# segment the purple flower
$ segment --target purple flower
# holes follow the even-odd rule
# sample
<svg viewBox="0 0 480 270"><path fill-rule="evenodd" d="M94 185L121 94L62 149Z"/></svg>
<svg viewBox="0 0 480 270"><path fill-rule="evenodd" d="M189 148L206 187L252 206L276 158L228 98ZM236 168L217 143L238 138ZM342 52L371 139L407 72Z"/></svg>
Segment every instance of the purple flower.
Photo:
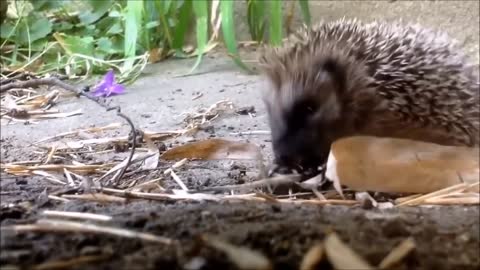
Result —
<svg viewBox="0 0 480 270"><path fill-rule="evenodd" d="M93 95L99 97L97 96L102 96L107 97L111 95L121 94L123 93L125 89L123 85L119 84L116 83L114 75L113 70L109 70L101 82L95 86Z"/></svg>

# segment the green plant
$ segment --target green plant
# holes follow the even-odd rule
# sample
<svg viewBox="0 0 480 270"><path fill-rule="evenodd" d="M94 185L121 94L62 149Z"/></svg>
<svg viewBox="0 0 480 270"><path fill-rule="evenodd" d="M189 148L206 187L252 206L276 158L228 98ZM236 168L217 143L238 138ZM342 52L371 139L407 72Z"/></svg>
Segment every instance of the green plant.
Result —
<svg viewBox="0 0 480 270"><path fill-rule="evenodd" d="M240 59L235 31L234 7L237 1L229 0L74 0L40 0L30 1L8 0L8 17L1 25L0 42L2 74L24 69L41 74L54 71L67 74L71 77L105 73L109 69L116 69L119 74L119 81L123 83L133 82L138 76L148 62L156 62L170 56L181 57L198 57L190 72L194 71L201 62L203 54L216 46L218 41L222 41L231 57L241 68L250 71L249 67ZM252 39L258 42L267 42L277 46L283 39L282 0L244 0L247 7L247 22ZM307 0L297 0L306 23L311 23ZM195 34L196 47L193 51L188 49L186 38L188 34Z"/></svg>

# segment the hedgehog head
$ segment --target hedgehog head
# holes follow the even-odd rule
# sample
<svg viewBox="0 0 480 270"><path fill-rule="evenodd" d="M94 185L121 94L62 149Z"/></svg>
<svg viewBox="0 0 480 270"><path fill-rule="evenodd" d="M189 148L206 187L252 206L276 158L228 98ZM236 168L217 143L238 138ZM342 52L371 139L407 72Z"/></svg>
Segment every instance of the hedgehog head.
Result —
<svg viewBox="0 0 480 270"><path fill-rule="evenodd" d="M362 87L364 83L361 78L360 69L351 69L351 60L341 52L335 49L328 49L328 46L318 47L314 50L297 42L296 46L290 47L286 46L280 49L266 49L260 58L261 69L266 76L268 84L264 92L263 100L267 111L272 139L272 145L276 164L284 168L295 169L302 172L314 170L326 162L331 144L334 140L348 133L354 124L354 113L349 119L350 111L355 109L356 105L352 103L351 95L346 94L354 87ZM355 100L362 101L361 97Z"/></svg>

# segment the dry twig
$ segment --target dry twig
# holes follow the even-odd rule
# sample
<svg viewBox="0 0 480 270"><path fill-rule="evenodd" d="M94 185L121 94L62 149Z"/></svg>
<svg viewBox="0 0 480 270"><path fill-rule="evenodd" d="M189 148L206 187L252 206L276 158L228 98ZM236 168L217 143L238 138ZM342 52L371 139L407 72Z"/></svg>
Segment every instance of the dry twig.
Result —
<svg viewBox="0 0 480 270"><path fill-rule="evenodd" d="M99 214L88 213L78 212L56 211L50 210L45 210L42 214L49 217L57 217L74 218L87 220L100 221L110 221L113 217Z"/></svg>
<svg viewBox="0 0 480 270"><path fill-rule="evenodd" d="M211 187L191 192L221 192L235 190L245 190L258 188L265 187L292 185L300 180L301 176L297 174L292 174L290 175L282 175L276 176L269 178L265 178L254 182L237 185L230 185Z"/></svg>
<svg viewBox="0 0 480 270"><path fill-rule="evenodd" d="M115 187L119 182L122 177L129 166L135 152L137 136L137 131L131 119L121 112L121 108L119 106L113 107L108 106L105 101L98 97L94 97L89 95L73 86L60 80L61 79L53 77L49 78L32 79L27 81L13 82L6 85L0 86L0 94L8 90L15 88L20 88L37 87L41 85L57 86L76 94L77 97L83 96L99 105L109 111L115 110L118 116L124 119L129 125L131 129L132 145L129 157L126 164L111 182L112 182Z"/></svg>
<svg viewBox="0 0 480 270"><path fill-rule="evenodd" d="M153 234L137 232L125 229L106 226L102 226L78 222L46 219L40 219L35 224L15 225L1 228L1 231L12 231L16 233L29 232L48 232L46 233L55 232L72 232L91 233L104 234L128 238L141 240L169 245L174 243L174 240L168 238L154 235Z"/></svg>

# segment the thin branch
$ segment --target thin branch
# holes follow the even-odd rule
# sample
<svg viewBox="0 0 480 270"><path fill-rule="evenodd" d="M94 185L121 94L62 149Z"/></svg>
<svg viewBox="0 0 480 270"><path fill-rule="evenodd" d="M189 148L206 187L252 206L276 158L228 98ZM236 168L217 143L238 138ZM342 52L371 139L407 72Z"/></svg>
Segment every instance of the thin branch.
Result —
<svg viewBox="0 0 480 270"><path fill-rule="evenodd" d="M288 185L292 185L299 182L301 180L301 176L296 174L289 175L283 175L275 176L270 178L266 178L256 181L239 185L231 185L217 186L203 189L190 192L221 192L235 190L246 190L264 187L268 187L275 186L275 187Z"/></svg>
<svg viewBox="0 0 480 270"><path fill-rule="evenodd" d="M34 231L50 233L55 232L75 232L92 233L117 236L120 237L135 239L152 242L170 245L176 242L172 239L147 233L138 232L125 229L107 226L101 226L93 224L69 221L65 221L49 219L42 219L37 221L37 223L31 224L14 225L10 226L2 227L0 231L5 232L12 231L16 233L27 232L34 232Z"/></svg>

